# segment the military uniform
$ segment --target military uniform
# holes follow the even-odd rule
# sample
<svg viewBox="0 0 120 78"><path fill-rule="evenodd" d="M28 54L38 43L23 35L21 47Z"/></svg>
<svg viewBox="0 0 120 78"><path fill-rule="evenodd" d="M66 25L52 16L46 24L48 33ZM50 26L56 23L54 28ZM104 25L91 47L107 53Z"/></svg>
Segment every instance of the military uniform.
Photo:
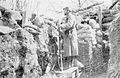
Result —
<svg viewBox="0 0 120 78"><path fill-rule="evenodd" d="M76 21L74 15L70 14L68 15L70 16L65 17L64 21L65 21L61 26L61 28L64 34L63 37L63 46L64 52L63 57L74 56L78 56L78 44L77 37L77 33L75 25L76 25ZM71 28L73 29L70 29Z"/></svg>

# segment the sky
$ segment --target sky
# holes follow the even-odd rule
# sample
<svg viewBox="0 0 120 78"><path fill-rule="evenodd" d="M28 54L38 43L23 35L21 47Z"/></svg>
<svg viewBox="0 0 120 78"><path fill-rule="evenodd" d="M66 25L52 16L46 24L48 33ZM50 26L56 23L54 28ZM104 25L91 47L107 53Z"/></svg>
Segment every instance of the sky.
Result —
<svg viewBox="0 0 120 78"><path fill-rule="evenodd" d="M78 9L79 7L78 0L39 0L38 4L39 3L40 3L39 7L40 11L39 9L39 14L43 14L42 13L47 15L48 16L57 18L57 17L61 15L61 14L54 11L64 11L61 9L67 6L71 8L69 9ZM83 8L93 4L93 3L100 2L104 2L103 5L104 5L103 8L106 7L110 6L112 4L112 0L81 0L81 4L85 3L84 4L82 7Z"/></svg>
<svg viewBox="0 0 120 78"><path fill-rule="evenodd" d="M69 9L78 9L79 7L78 0L19 0L23 2L24 1L28 2L27 3L26 5L30 5L26 7L26 9L34 13L40 14L38 15L44 14L45 16L52 17L56 18L61 17L62 13L55 12L58 11L63 11L63 8L67 6L71 8ZM83 8L93 4L93 3L100 2L104 2L104 7L109 6L111 5L112 1L113 0L80 0L82 5L83 3L85 4L81 7ZM5 0L0 0L0 5L7 7L7 8L11 8L13 6L11 2L16 0L6 0L6 3Z"/></svg>

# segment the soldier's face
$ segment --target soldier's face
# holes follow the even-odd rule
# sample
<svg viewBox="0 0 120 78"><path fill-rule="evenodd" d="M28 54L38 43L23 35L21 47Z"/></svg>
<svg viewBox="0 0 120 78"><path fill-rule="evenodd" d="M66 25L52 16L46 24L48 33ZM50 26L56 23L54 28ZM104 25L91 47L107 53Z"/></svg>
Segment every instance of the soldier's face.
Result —
<svg viewBox="0 0 120 78"><path fill-rule="evenodd" d="M68 15L69 14L68 10L64 10L64 15Z"/></svg>

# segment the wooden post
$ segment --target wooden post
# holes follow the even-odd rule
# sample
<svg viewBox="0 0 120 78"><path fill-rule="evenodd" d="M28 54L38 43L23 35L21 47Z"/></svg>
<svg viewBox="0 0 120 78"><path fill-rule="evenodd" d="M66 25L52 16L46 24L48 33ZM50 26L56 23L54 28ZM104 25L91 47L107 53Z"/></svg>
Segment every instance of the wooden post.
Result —
<svg viewBox="0 0 120 78"><path fill-rule="evenodd" d="M102 9L99 5L99 21L100 29L102 32ZM103 35L102 37L102 41L101 42L103 41Z"/></svg>
<svg viewBox="0 0 120 78"><path fill-rule="evenodd" d="M23 26L26 22L26 11L23 11L22 14L22 24Z"/></svg>
<svg viewBox="0 0 120 78"><path fill-rule="evenodd" d="M99 5L99 22L100 28L102 31L102 9Z"/></svg>
<svg viewBox="0 0 120 78"><path fill-rule="evenodd" d="M79 9L81 7L81 3L80 0L78 0L79 5Z"/></svg>
<svg viewBox="0 0 120 78"><path fill-rule="evenodd" d="M59 49L60 59L61 63L60 61L61 69L63 72L63 64L62 57L63 59L61 49L60 37L61 33L60 35L60 27L58 23L59 36Z"/></svg>
<svg viewBox="0 0 120 78"><path fill-rule="evenodd" d="M100 31L102 32L102 8L100 6L99 8L99 19ZM102 43L103 41L103 33L102 33L101 40ZM103 52L103 48L102 50L103 47L102 45L101 52ZM103 45L103 43L101 44Z"/></svg>
<svg viewBox="0 0 120 78"><path fill-rule="evenodd" d="M12 8L14 11L16 8L16 4L17 0L12 0L12 5L13 3Z"/></svg>

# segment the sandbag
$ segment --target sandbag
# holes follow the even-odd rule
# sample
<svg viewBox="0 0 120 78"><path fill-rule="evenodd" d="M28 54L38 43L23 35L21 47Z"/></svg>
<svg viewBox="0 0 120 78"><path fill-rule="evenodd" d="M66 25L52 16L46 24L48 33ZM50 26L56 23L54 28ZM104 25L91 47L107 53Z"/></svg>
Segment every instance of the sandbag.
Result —
<svg viewBox="0 0 120 78"><path fill-rule="evenodd" d="M100 27L100 26L97 22L94 28L95 29L99 29Z"/></svg>
<svg viewBox="0 0 120 78"><path fill-rule="evenodd" d="M102 34L101 30L98 30L96 33L97 36L102 36Z"/></svg>
<svg viewBox="0 0 120 78"><path fill-rule="evenodd" d="M92 38L92 34L86 33L81 33L83 34L79 34L78 37L79 38Z"/></svg>
<svg viewBox="0 0 120 78"><path fill-rule="evenodd" d="M42 28L43 19L39 17L36 17L36 18L32 20L32 23L37 26L41 28Z"/></svg>
<svg viewBox="0 0 120 78"><path fill-rule="evenodd" d="M10 12L11 13L11 17L15 19L16 20L22 20L22 16L21 16L20 12L13 10L8 10L5 12Z"/></svg>
<svg viewBox="0 0 120 78"><path fill-rule="evenodd" d="M89 25L93 28L95 28L96 24L97 24L95 20L94 19L90 19L89 21Z"/></svg>
<svg viewBox="0 0 120 78"><path fill-rule="evenodd" d="M5 34L15 31L15 30L9 27L5 26L0 26L0 32Z"/></svg>
<svg viewBox="0 0 120 78"><path fill-rule="evenodd" d="M81 27L82 28L78 30L77 33L78 35L91 34L92 33L92 29L90 25L86 24L82 24L84 25Z"/></svg>
<svg viewBox="0 0 120 78"><path fill-rule="evenodd" d="M4 26L2 25L4 24L2 20L0 20L0 26Z"/></svg>
<svg viewBox="0 0 120 78"><path fill-rule="evenodd" d="M116 18L112 16L111 16L109 17L107 17L102 20L103 25L105 23L113 22L112 21Z"/></svg>
<svg viewBox="0 0 120 78"><path fill-rule="evenodd" d="M101 40L103 39L99 36L96 36L96 40L99 42L103 41Z"/></svg>
<svg viewBox="0 0 120 78"><path fill-rule="evenodd" d="M91 30L78 30L77 32L78 36L79 34L83 34L86 33L91 34Z"/></svg>
<svg viewBox="0 0 120 78"><path fill-rule="evenodd" d="M97 44L97 48L102 48L102 45L101 44Z"/></svg>

